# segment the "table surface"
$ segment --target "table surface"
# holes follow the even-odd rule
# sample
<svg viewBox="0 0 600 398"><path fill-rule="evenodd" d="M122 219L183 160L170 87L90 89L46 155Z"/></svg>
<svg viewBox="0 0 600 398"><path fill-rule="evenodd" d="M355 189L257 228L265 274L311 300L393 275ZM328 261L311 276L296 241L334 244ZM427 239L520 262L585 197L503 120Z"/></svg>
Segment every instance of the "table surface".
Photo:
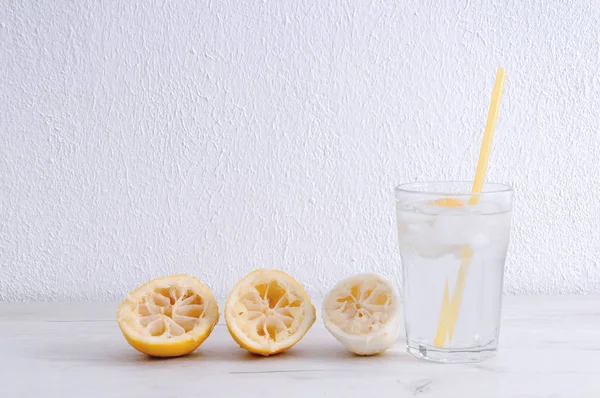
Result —
<svg viewBox="0 0 600 398"><path fill-rule="evenodd" d="M217 397L372 397L600 397L600 297L506 297L504 303L500 350L496 358L476 364L444 365L420 361L406 353L402 339L382 355L373 357L350 356L326 330L319 319L305 338L287 353L266 358L249 355L235 344L221 322L197 352L185 357L172 359L152 359L136 352L125 342L115 321L116 303L52 303L18 304L0 303L0 398L23 397L190 397L194 396Z"/></svg>

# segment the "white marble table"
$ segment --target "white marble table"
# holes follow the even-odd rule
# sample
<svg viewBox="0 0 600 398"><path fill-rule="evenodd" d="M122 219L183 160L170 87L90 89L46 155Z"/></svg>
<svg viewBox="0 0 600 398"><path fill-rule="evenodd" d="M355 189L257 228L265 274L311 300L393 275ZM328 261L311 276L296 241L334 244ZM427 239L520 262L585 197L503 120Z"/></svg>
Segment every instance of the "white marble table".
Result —
<svg viewBox="0 0 600 398"><path fill-rule="evenodd" d="M382 356L365 358L351 356L327 333L319 319L307 336L288 353L268 358L251 356L240 349L231 339L222 323L217 326L208 340L191 356L167 360L149 359L130 348L122 337L114 317L117 303L29 304L0 304L0 397L103 397L262 397L504 397L600 397L600 297L546 297L512 298L505 299L500 351L496 358L482 363L466 365L445 365L422 362L406 354L401 340Z"/></svg>

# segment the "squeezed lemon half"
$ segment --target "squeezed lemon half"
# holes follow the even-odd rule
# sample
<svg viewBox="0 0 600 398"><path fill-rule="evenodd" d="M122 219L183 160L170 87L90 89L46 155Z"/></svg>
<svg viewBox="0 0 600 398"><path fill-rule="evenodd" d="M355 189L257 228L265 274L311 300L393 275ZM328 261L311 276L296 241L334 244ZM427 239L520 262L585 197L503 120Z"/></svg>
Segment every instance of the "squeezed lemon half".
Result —
<svg viewBox="0 0 600 398"><path fill-rule="evenodd" d="M323 302L322 315L324 323L329 332L351 352L360 355L373 355L383 352L395 342L399 334L400 317L399 310L399 297L393 285L379 274L370 273L353 276L339 282L327 295Z"/></svg>
<svg viewBox="0 0 600 398"><path fill-rule="evenodd" d="M235 341L243 348L252 353L266 356L286 351L303 338L315 321L315 309L303 287L289 275L281 271L273 270L258 270L249 274L239 281L230 293L225 306L225 318L229 332Z"/></svg>
<svg viewBox="0 0 600 398"><path fill-rule="evenodd" d="M188 354L196 350L211 333L219 318L218 306L212 291L205 285L197 279L188 275L177 275L155 279L145 284L130 293L121 304L117 311L117 319L123 335L131 346L142 353L158 357L174 357Z"/></svg>

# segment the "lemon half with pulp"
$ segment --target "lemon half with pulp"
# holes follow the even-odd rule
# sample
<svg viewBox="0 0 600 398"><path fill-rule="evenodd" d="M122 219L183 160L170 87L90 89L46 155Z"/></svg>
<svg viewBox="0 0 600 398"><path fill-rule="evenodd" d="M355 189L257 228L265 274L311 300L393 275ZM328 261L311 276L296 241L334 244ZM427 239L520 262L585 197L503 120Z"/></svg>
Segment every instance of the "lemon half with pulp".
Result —
<svg viewBox="0 0 600 398"><path fill-rule="evenodd" d="M145 354L158 357L173 357L192 353L210 335L219 318L218 306L212 291L205 285L197 279L188 275L176 275L155 279L145 284L130 293L121 304L117 311L117 319L123 335L132 347Z"/></svg>
<svg viewBox="0 0 600 398"><path fill-rule="evenodd" d="M239 281L230 293L225 306L225 318L228 329L234 340L243 348L253 353L267 356L285 351L293 346L303 338L315 321L315 309L303 287L289 275L281 271L273 270L258 270L249 274Z"/></svg>
<svg viewBox="0 0 600 398"><path fill-rule="evenodd" d="M350 277L339 282L327 295L323 302L322 315L324 323L329 332L351 352L360 355L373 355L383 352L395 342L399 334L400 319L400 301L396 290L390 282L378 274L370 273Z"/></svg>

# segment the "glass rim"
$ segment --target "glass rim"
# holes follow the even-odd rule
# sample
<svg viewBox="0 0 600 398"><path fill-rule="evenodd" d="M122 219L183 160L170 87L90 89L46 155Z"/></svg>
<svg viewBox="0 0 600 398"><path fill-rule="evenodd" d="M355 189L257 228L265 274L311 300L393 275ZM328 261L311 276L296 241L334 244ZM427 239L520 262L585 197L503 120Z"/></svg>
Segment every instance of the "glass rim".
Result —
<svg viewBox="0 0 600 398"><path fill-rule="evenodd" d="M426 188L427 186L439 184L463 184L467 186L472 186L473 181L455 180L438 180L436 181L427 181L403 183L396 186L394 190L396 194L411 194L453 196L480 196L504 194L509 194L514 192L513 188L508 184L491 182L485 182L484 187L493 188L480 192L474 192L470 191L460 192L450 192L442 190L428 189L419 190L418 188Z"/></svg>

